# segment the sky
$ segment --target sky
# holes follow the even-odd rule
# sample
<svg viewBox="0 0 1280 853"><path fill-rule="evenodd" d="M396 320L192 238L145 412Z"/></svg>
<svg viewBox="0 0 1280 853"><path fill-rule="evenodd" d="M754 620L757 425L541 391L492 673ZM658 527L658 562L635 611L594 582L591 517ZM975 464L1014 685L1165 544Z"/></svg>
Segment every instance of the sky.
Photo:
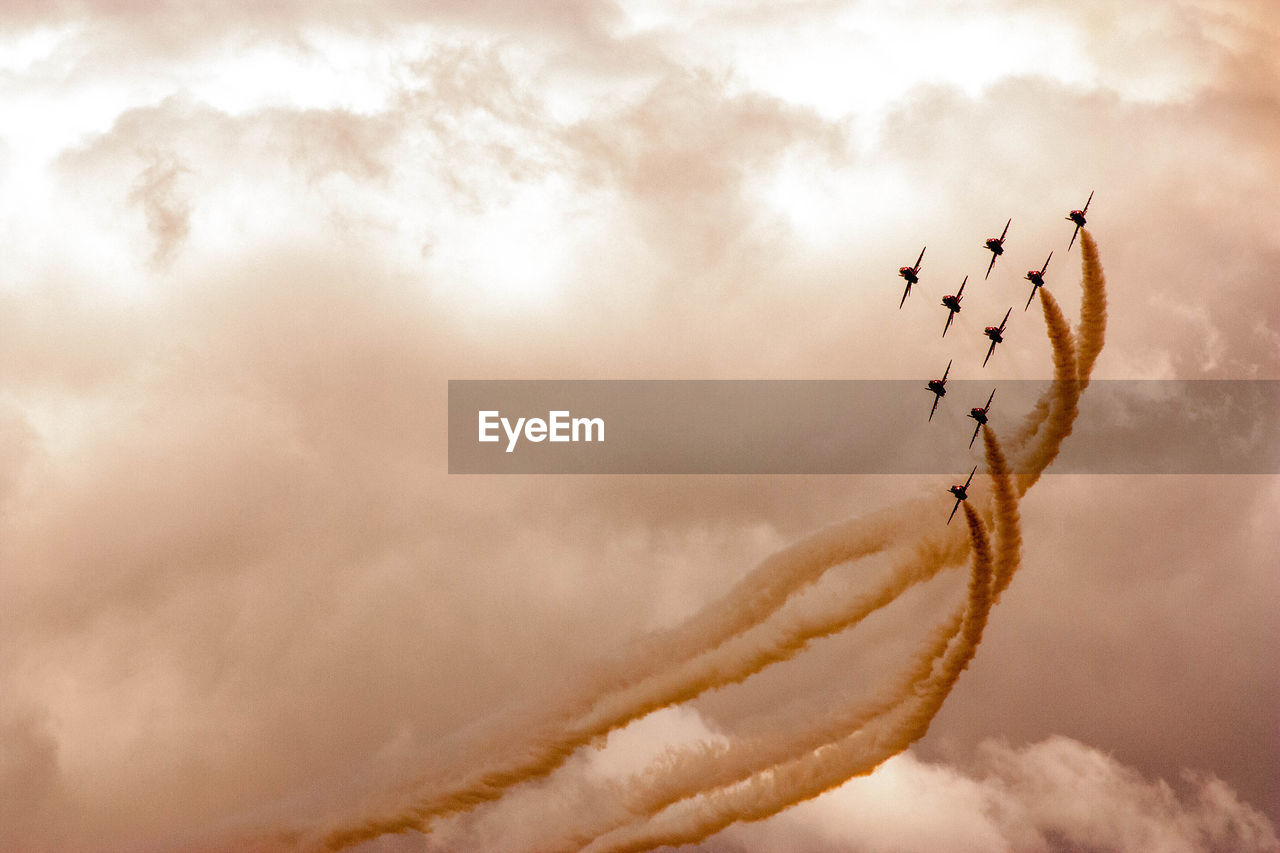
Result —
<svg viewBox="0 0 1280 853"><path fill-rule="evenodd" d="M1081 247L1064 215L1084 204L1108 284L1106 341L1095 379L1280 380L1280 234L1280 12L1270 0L956 3L511 0L223 3L0 0L0 705L0 848L20 850L239 849L249 835L286 848L412 805L418 784L510 760L553 723L584 677L623 659L674 668L646 639L697 621L766 559L828 527L886 512L913 532L949 511L945 478L901 475L755 476L449 475L447 382L452 379L928 379L954 357L954 379L1050 379L1055 357L1036 306L1021 315L985 370L983 328L1026 297L1022 273L1054 255L1044 278L1073 325L1081 316ZM1279 478L1275 475L1055 474L1051 467L1021 502L1021 570L988 618L977 650L923 737L870 773L762 821L735 821L699 850L1275 849L1280 806ZM738 684L668 706L573 750L561 767L417 831L366 840L367 850L541 849L621 803L685 744L713 751L754 735L798 732L828 711L875 696L966 591L963 566L917 587L862 623ZM778 617L807 617L856 594L910 550L905 547L835 568ZM964 308L943 340L940 298L968 277ZM898 270L926 247L920 281L901 309ZM1008 247L987 281L984 242L1010 219ZM927 493L937 517L896 509ZM968 432L958 407L940 427Z"/></svg>

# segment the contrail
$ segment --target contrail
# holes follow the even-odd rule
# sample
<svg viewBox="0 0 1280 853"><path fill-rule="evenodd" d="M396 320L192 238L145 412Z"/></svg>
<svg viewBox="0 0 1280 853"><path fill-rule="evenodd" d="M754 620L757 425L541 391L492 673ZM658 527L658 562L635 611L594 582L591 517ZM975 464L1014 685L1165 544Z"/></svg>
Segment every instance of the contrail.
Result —
<svg viewBox="0 0 1280 853"><path fill-rule="evenodd" d="M759 641L746 634L724 644L682 666L605 699L595 713L583 723L584 731L599 732L611 721L635 717L656 709L692 699L708 690L740 682L768 666L791 658L803 651L813 640L837 634L855 626L870 614L892 603L909 587L929 580L944 568L962 563L968 554L968 541L955 536L924 537L907 559L899 561L879 588L858 596L837 613L799 615L772 635Z"/></svg>
<svg viewBox="0 0 1280 853"><path fill-rule="evenodd" d="M728 745L698 745L679 751L670 751L642 777L633 781L624 800L625 816L600 816L592 830L578 832L567 849L574 849L624 820L632 822L653 816L674 803L714 789L731 785L803 754L852 737L867 724L917 697L920 686L930 679L936 660L941 657L962 626L963 607L937 629L910 665L878 701L833 713L793 735L780 739L776 736ZM1017 500L1004 459L993 433L985 429L987 455L995 486L998 543L991 587L992 600L1006 586L1017 568L1021 541ZM633 828L621 832L644 832Z"/></svg>
<svg viewBox="0 0 1280 853"><path fill-rule="evenodd" d="M984 523L978 514L966 501L964 508L974 554L968 600L957 642L946 651L940 671L928 680L914 705L889 731L868 733L865 729L752 777L742 785L716 791L702 798L670 826L651 823L627 827L585 848L590 853L631 853L659 846L695 843L738 821L762 820L785 808L837 787L855 776L870 773L874 768L921 737L980 642L991 603L992 557ZM900 700L894 707L905 707Z"/></svg>
<svg viewBox="0 0 1280 853"><path fill-rule="evenodd" d="M1078 377L1082 390L1088 385L1095 362L1103 347L1105 336L1107 307L1105 277L1101 264L1096 243L1087 229L1082 229L1082 250L1083 290L1081 306L1081 317L1079 326Z"/></svg>
<svg viewBox="0 0 1280 853"><path fill-rule="evenodd" d="M1077 377L1081 392L1088 385L1096 360L1104 345L1106 324L1106 283L1096 243L1086 229L1082 229L1082 282L1081 319L1077 335L1079 342L1077 361ZM1032 410L1026 417L1022 428L1009 443L1011 453L1016 454L1035 436L1048 418L1053 389L1049 389L1037 401ZM1055 353L1055 364L1059 360Z"/></svg>
<svg viewBox="0 0 1280 853"><path fill-rule="evenodd" d="M525 746L513 749L505 762L455 780L442 792L415 795L415 802L383 816L329 831L318 844L333 851L390 833L427 829L433 819L464 811L497 799L513 785L545 777L560 767L579 747L654 710L691 699L713 687L744 679L767 664L801 652L809 639L792 633L777 650L759 650L737 661L712 660L701 665L680 666L766 620L800 590L815 582L830 567L867 557L902 539L906 530L922 523L936 508L931 501L920 499L825 528L766 559L724 597L678 628L647 638L622 661L613 661L595 669L596 676L578 691L578 697L542 720L531 737L529 721L519 720L517 732ZM892 600L898 593L885 592L867 603L867 613ZM942 549L956 562L964 557L944 545ZM629 702L612 699L620 691L630 697ZM815 629L832 633L848 626ZM658 670L675 666L675 676ZM603 701L606 707L595 711L592 706Z"/></svg>
<svg viewBox="0 0 1280 853"><path fill-rule="evenodd" d="M984 448L989 472L993 482L993 495L995 508L997 539L995 566L992 591L993 603L998 603L1001 595L1008 587L1020 564L1021 548L1021 528L1018 501L1019 496L1015 491L1006 460L994 433L988 425L983 425Z"/></svg>
<svg viewBox="0 0 1280 853"><path fill-rule="evenodd" d="M1055 376L1050 389L1049 412L1039 441L1022 452L1017 483L1019 495L1025 494L1057 456L1062 442L1070 433L1078 410L1080 384L1077 379L1077 362L1074 339L1070 328L1056 300L1047 287L1041 287L1041 301L1048 333L1053 349Z"/></svg>
<svg viewBox="0 0 1280 853"><path fill-rule="evenodd" d="M907 532L925 522L934 502L919 500L827 528L769 557L716 602L679 627L646 637L625 656L594 668L557 710L539 715L537 724L515 716L484 743L490 755L504 756L479 770L450 774L445 766L385 799L402 805L384 807L382 815L320 832L284 832L273 837L290 843L336 850L386 834L413 829L428 831L433 820L499 799L511 786L550 775L582 746L654 710L689 700L710 689L743 680L766 666L801 653L812 639L843 631L897 598L906 588L963 559L965 538L924 540L918 557L898 566L883 586L854 600L841 614L823 617L799 617L762 642L743 635L772 617L790 598L814 582L832 566L854 562L902 541ZM1092 237L1085 235L1080 358L1069 325L1047 287L1042 290L1042 305L1054 356L1055 380L1012 443L1020 461L1016 490L1009 482L1006 463L989 429L983 433L996 489L998 550L986 608L1006 589L1016 567L1021 544L1015 495L1024 494L1056 456L1076 417L1080 389L1101 350L1105 328L1105 281ZM945 684L938 706L958 676L944 678L959 652L946 654L942 672L928 681L933 685ZM771 780L787 779L787 767L808 760L802 757L764 774ZM877 704L865 712L878 725L887 713ZM927 699L939 693L926 690L917 709L932 707ZM514 740L509 749L491 749L494 740ZM966 615L959 633L972 632L973 619ZM815 754L844 753L833 743ZM827 778L821 764L810 777ZM1011 518L1001 518L1001 506L1012 512ZM937 707L925 717L920 737ZM942 651L928 656L930 667ZM975 514L966 502L966 519ZM844 765L837 755L830 766ZM907 723L921 719L913 712Z"/></svg>

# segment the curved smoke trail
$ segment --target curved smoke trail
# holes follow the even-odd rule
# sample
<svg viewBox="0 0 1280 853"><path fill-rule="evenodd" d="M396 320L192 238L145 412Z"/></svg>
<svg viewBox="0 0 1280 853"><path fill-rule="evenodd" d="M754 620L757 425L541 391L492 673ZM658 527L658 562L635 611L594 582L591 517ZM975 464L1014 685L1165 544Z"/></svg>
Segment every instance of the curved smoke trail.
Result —
<svg viewBox="0 0 1280 853"><path fill-rule="evenodd" d="M1096 243L1087 229L1082 229L1082 279L1081 318L1076 336L1079 341L1076 377L1081 393L1089 383L1096 360L1104 345L1106 325L1106 283ZM1009 443L1011 453L1017 454L1039 431L1049 416L1054 391L1051 387L1036 402L1025 418L1022 427ZM1054 381L1066 381L1056 375Z"/></svg>
<svg viewBox="0 0 1280 853"><path fill-rule="evenodd" d="M413 806L388 809L390 814L331 830L320 841L306 840L306 833L281 833L282 841L337 850L390 833L428 829L432 821L500 798L511 786L550 775L578 749L605 734L655 710L692 699L711 688L742 680L770 663L798 654L811 638L840 630L848 626L814 627L810 636L783 636L773 649L749 650L737 660L716 659L684 667L678 666L720 646L767 619L793 596L819 579L832 566L857 561L901 540L908 529L922 523L936 509L930 501L919 499L823 529L768 557L724 597L677 628L647 638L625 659L598 667L575 698L541 721L534 731L523 725L518 732L524 747L512 749L503 763L451 780L443 792L412 795ZM868 613L896 597L911 580L872 596L865 609ZM943 562L963 560L963 553L956 554L955 542L963 538L944 539L938 550ZM621 692L627 701L613 699Z"/></svg>
<svg viewBox="0 0 1280 853"><path fill-rule="evenodd" d="M1069 325L1051 292L1042 286L1041 291L1043 312L1049 337L1053 347L1055 377L1049 391L1049 412L1038 442L1023 451L1017 481L1018 492L1021 496L1029 489L1058 454L1062 442L1071 432L1078 409L1080 385L1077 379L1077 362L1074 338Z"/></svg>
<svg viewBox="0 0 1280 853"><path fill-rule="evenodd" d="M912 572L895 571L887 585L869 595L837 619L789 626L768 645L740 644L728 660L720 647L771 617L795 594L817 580L828 568L876 553L897 542L921 519L926 503L918 501L830 527L768 558L727 595L678 628L645 638L626 658L596 669L559 711L545 716L533 732L523 723L517 730L518 748L502 752L508 760L461 777L436 774L449 780L432 793L430 781L420 780L395 798L403 805L387 807L380 818L366 819L320 834L293 832L275 835L281 841L338 849L388 833L429 829L432 821L499 798L512 786L551 774L581 746L654 710L691 699L707 689L745 679L769 664L799 654L811 639L843 630L956 559L954 546L935 549L952 555ZM1046 426L1038 444L1021 454L1017 493L1025 493L1055 456L1074 419L1079 395L1078 375L1093 368L1105 328L1105 285L1094 244L1086 256L1081 348L1091 353L1087 360L1078 360L1071 331L1050 292L1042 288L1042 303L1054 354L1055 382L1027 422L1038 417L1038 426L1015 437L1014 452ZM1001 546L1017 553L1021 542L1001 534ZM997 570L996 598L1012 577Z"/></svg>
<svg viewBox="0 0 1280 853"><path fill-rule="evenodd" d="M957 641L946 652L940 670L927 681L913 703L897 703L897 709L913 704L888 731L868 733L864 727L845 738L761 772L742 785L714 791L668 826L649 823L628 827L585 848L590 853L635 853L659 846L698 842L736 822L763 820L789 806L838 787L855 776L866 774L922 736L959 676L971 660L985 628L991 603L992 555L984 523L978 513L966 502L963 507L971 538L973 560L968 599Z"/></svg>
<svg viewBox="0 0 1280 853"><path fill-rule="evenodd" d="M1104 345L1106 324L1106 293L1105 278L1096 243L1089 231L1082 228L1082 250L1083 288L1079 329L1078 378L1082 390L1088 385L1095 362Z"/></svg>
<svg viewBox="0 0 1280 853"><path fill-rule="evenodd" d="M962 625L963 608L937 628L910 665L880 699L849 709L833 712L798 733L783 737L775 736L731 744L701 744L677 751L669 751L644 775L625 786L625 817L610 815L595 818L595 828L579 831L565 849L575 849L625 820L634 823L656 815L678 801L749 779L753 776L809 752L851 738L871 722L915 699ZM984 428L987 456L995 486L995 517L998 539L990 592L993 600L1011 579L1018 566L1021 539L1016 495L994 433ZM633 827L620 831L644 838L644 830ZM620 839L602 841L605 850Z"/></svg>

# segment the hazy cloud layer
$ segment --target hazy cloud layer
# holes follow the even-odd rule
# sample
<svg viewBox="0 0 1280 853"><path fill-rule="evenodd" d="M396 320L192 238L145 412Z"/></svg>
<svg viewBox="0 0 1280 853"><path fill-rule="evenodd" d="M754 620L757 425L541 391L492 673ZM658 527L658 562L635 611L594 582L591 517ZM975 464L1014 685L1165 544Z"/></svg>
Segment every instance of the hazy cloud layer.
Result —
<svg viewBox="0 0 1280 853"><path fill-rule="evenodd" d="M812 530L938 483L897 478L457 478L445 474L445 391L448 378L912 378L931 376L952 356L962 378L1046 378L1052 366L1039 317L1014 318L1000 358L982 372L983 327L1026 296L1021 274L1055 252L1046 278L1068 310L1078 302L1079 256L1062 216L1096 190L1089 218L1112 283L1103 377L1280 378L1280 244L1271 213L1280 207L1278 22L1273 4L1051 4L1001 1L957 13L856 4L575 3L303 4L3 3L0 105L13 119L0 134L1 228L8 248L0 286L0 842L60 847L158 845L246 816L293 817L362 795L496 712L538 707L588 662L699 609L766 555ZM945 838L1024 849L1273 846L1265 817L1280 818L1275 544L1280 495L1273 477L1047 477L1023 503L1025 567L988 628L984 646L917 752L836 797L875 826L833 815L825 800L713 841L737 849L934 847ZM739 730L875 680L906 642L893 619L819 646L803 662L698 702L695 734ZM1012 215L1009 250L942 340L940 296L986 266L981 241ZM507 837L519 800L451 828L461 838ZM920 287L898 312L895 270L928 244ZM555 779L556 790L591 791L591 753ZM936 823L891 810L918 797L938 804ZM910 615L936 613L941 591L908 603ZM942 412L938 434L962 433L962 412Z"/></svg>

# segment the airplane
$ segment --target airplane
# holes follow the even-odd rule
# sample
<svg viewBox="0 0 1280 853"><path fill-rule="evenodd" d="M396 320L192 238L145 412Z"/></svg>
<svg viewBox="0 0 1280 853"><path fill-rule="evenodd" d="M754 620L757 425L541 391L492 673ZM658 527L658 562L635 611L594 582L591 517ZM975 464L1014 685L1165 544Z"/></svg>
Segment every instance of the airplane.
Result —
<svg viewBox="0 0 1280 853"><path fill-rule="evenodd" d="M988 277L990 272L993 267L997 257L1004 253L1003 244L1011 221L1011 217L1007 222L1002 235L998 238L988 238L985 242L985 248L993 252L993 256L984 279Z"/></svg>
<svg viewBox="0 0 1280 853"><path fill-rule="evenodd" d="M984 359L983 368L992 354L997 343L1003 342L1002 334L1006 323L1011 312L1011 306L999 327L989 326L984 329L984 333L992 340L987 355Z"/></svg>
<svg viewBox="0 0 1280 853"><path fill-rule="evenodd" d="M952 361L949 360L944 376L940 379L929 380L927 384L927 389L936 396L935 397L929 418L931 420L936 410L940 398L946 394L945 385Z"/></svg>
<svg viewBox="0 0 1280 853"><path fill-rule="evenodd" d="M1033 287L1026 305L1023 310L1026 311L1037 290L1044 285L1044 273L1052 256L1052 250L1040 270L1031 270L1027 272L1024 278L1032 283Z"/></svg>
<svg viewBox="0 0 1280 853"><path fill-rule="evenodd" d="M1070 211L1066 219L1075 223L1075 228L1068 249L1069 252L1075 240L1080 228L1086 224L1085 214L1092 199L1093 191L1091 191L1088 199L1083 209L1075 210Z"/></svg>
<svg viewBox="0 0 1280 853"><path fill-rule="evenodd" d="M967 490L976 472L976 467L975 465L964 485L953 485L947 490L956 497L956 502L950 515L947 523L950 524L961 502L967 500Z"/></svg>
<svg viewBox="0 0 1280 853"><path fill-rule="evenodd" d="M903 305L912 285L918 283L918 275L926 246L922 250L914 266L912 267L901 267L898 272L901 277L906 280L907 284L900 304L900 310Z"/></svg>
<svg viewBox="0 0 1280 853"><path fill-rule="evenodd" d="M944 296L941 304L950 310L944 329L943 335L944 337L956 313L960 312L961 308L960 304L964 288L967 281L967 276L963 279L961 287L956 294Z"/></svg>
<svg viewBox="0 0 1280 853"><path fill-rule="evenodd" d="M994 388L985 406L980 408L975 407L970 410L969 416L977 421L969 446L971 448L982 426L988 423L988 412L994 396Z"/></svg>

